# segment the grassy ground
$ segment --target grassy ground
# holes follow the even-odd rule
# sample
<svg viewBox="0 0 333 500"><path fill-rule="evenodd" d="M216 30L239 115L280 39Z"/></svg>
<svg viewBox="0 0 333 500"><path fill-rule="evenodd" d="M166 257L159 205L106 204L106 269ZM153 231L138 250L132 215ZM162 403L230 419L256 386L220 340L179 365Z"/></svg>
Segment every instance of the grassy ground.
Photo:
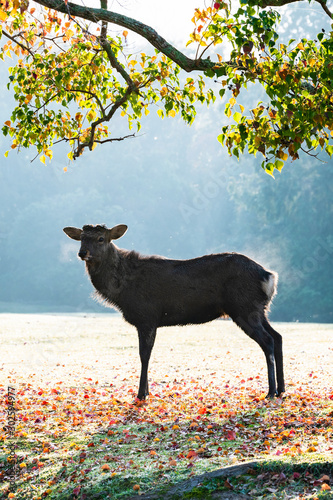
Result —
<svg viewBox="0 0 333 500"><path fill-rule="evenodd" d="M143 498L242 498L332 498L333 478L333 326L318 324L274 324L283 336L287 390L285 397L269 401L264 398L267 391L267 373L263 354L258 346L229 321L217 321L201 326L167 328L159 330L150 365L150 400L141 406L134 405L140 369L136 331L117 316L0 315L1 358L0 383L2 429L8 422L7 412L10 403L6 398L9 385L15 387L16 422L14 437L6 429L1 430L0 498L37 499L84 499L97 498L128 499L139 495ZM247 470L237 469L227 475L201 474L255 461ZM14 447L17 463L10 462ZM9 490L9 477L14 480Z"/></svg>

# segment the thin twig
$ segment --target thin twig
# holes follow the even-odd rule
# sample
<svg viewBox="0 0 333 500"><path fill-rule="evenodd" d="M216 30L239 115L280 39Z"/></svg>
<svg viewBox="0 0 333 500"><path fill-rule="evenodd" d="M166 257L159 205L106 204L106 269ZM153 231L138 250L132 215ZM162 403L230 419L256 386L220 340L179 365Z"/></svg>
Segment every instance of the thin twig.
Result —
<svg viewBox="0 0 333 500"><path fill-rule="evenodd" d="M20 42L16 40L16 38L10 35L4 30L2 30L2 33L9 39L19 46L23 50L27 52L34 58L34 54L30 49ZM18 34L17 36L19 36Z"/></svg>

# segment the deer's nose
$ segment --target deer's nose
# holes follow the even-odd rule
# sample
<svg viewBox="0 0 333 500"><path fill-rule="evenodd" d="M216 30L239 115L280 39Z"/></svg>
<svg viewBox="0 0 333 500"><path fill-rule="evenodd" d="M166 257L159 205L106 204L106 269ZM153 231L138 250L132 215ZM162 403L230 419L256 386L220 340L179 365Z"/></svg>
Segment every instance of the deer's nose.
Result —
<svg viewBox="0 0 333 500"><path fill-rule="evenodd" d="M87 250L80 250L78 254L78 256L82 259L84 259L87 255L88 251L87 253Z"/></svg>

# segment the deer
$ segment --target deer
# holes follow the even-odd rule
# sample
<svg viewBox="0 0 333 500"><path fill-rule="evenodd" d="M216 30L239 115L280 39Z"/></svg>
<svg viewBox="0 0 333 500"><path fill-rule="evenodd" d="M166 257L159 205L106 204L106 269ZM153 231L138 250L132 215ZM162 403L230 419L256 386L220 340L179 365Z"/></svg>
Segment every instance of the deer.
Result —
<svg viewBox="0 0 333 500"><path fill-rule="evenodd" d="M129 228L124 224L119 224L111 228L104 225L84 225L82 229L74 227L65 227L63 230L69 238L82 242L77 256L85 262L86 270L99 298L108 306L114 307L122 313L123 318L137 329L141 364L141 372L137 397L140 402L149 396L148 377L148 366L158 327L206 323L218 318L228 317L262 348L266 359L269 391L266 397L280 396L285 390L283 368L282 336L269 324L267 313L272 300L276 293L278 277L277 273L268 270L247 256L237 253L217 253L190 259L180 260L171 259L160 256L146 256L134 251L119 248L112 242L123 236Z"/></svg>

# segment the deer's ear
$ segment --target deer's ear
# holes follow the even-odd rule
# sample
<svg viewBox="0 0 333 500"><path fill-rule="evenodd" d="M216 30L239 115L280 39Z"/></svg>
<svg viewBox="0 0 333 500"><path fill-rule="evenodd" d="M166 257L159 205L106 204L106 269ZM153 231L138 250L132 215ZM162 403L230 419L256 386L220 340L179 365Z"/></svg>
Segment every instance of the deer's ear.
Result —
<svg viewBox="0 0 333 500"><path fill-rule="evenodd" d="M110 229L108 229L108 235L109 241L117 239L124 235L127 230L127 225L121 224L119 224Z"/></svg>
<svg viewBox="0 0 333 500"><path fill-rule="evenodd" d="M82 229L77 228L73 227L67 227L63 228L63 230L66 234L66 235L72 239L76 240L80 240L81 239Z"/></svg>

